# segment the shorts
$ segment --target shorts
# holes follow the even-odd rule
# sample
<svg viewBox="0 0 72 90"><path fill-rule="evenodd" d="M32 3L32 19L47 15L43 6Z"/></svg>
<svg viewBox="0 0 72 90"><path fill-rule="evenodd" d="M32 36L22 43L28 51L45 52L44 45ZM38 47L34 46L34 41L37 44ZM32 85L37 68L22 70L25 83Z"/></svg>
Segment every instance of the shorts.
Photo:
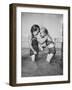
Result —
<svg viewBox="0 0 72 90"><path fill-rule="evenodd" d="M52 48L48 48L49 51L48 52L50 55L51 53L54 54L56 53L56 48L54 47Z"/></svg>
<svg viewBox="0 0 72 90"><path fill-rule="evenodd" d="M48 53L50 54L51 53L55 54L56 53L56 49L55 46L47 49L49 50ZM47 46L51 44L51 43L55 44L53 43L55 42L49 41L47 42Z"/></svg>

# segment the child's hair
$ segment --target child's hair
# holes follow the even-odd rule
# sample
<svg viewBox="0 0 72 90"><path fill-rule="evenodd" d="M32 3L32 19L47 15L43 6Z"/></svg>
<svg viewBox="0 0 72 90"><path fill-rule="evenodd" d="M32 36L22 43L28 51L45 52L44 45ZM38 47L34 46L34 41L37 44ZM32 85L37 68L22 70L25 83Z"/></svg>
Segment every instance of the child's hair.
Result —
<svg viewBox="0 0 72 90"><path fill-rule="evenodd" d="M31 28L31 33L34 34L32 33L36 31L39 30L40 33L40 29L39 25L34 24Z"/></svg>
<svg viewBox="0 0 72 90"><path fill-rule="evenodd" d="M48 31L47 28L44 27L40 28L44 30L42 31L47 35L48 35Z"/></svg>

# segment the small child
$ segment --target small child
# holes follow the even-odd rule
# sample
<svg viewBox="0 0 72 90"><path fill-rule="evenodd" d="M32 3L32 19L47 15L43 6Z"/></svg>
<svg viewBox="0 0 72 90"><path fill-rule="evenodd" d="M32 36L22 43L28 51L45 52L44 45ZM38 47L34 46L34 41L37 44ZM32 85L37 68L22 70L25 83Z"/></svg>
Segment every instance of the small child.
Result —
<svg viewBox="0 0 72 90"><path fill-rule="evenodd" d="M44 28L41 28L40 32L42 40L44 39L46 41L42 42L39 42L39 47L42 51L45 47L46 48L48 49L47 60L46 61L50 62L51 58L53 57L56 52L55 46L53 41L50 35L49 34L47 29L43 27ZM49 41L49 39L50 39L50 40Z"/></svg>
<svg viewBox="0 0 72 90"><path fill-rule="evenodd" d="M31 28L31 38L29 38L30 50L30 54L32 61L35 61L37 59L39 51L38 44L37 37L40 31L40 27L39 26L35 24L35 26L34 24Z"/></svg>

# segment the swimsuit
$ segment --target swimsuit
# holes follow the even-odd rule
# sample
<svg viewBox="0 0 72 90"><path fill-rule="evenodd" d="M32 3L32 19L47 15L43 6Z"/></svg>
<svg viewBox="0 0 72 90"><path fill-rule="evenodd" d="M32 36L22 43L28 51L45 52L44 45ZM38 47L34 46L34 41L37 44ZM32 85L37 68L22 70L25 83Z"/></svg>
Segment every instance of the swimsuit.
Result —
<svg viewBox="0 0 72 90"><path fill-rule="evenodd" d="M38 55L39 50L38 46L38 42L36 38L34 37L32 37L32 44L31 44L33 48L37 53ZM30 49L30 55L34 55L34 51L33 53L32 49Z"/></svg>

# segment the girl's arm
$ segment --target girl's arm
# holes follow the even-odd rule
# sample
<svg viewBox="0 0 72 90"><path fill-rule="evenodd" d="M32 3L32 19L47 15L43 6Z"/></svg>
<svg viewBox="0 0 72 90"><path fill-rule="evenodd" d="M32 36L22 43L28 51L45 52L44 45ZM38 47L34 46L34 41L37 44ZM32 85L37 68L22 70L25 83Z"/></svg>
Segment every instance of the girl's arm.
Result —
<svg viewBox="0 0 72 90"><path fill-rule="evenodd" d="M45 39L48 39L48 36L46 36L43 38L39 37L41 38L37 38L37 40L39 43L43 43L47 40Z"/></svg>

